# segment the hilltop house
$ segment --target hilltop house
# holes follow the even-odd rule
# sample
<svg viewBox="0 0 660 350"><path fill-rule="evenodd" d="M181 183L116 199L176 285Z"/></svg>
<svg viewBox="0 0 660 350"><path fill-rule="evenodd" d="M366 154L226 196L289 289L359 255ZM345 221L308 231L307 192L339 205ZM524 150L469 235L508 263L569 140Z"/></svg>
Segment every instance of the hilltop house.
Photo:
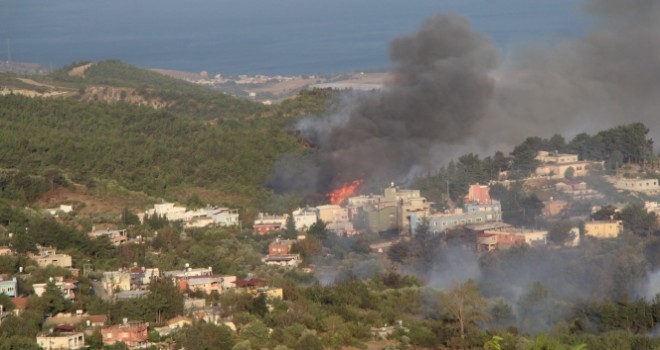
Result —
<svg viewBox="0 0 660 350"><path fill-rule="evenodd" d="M564 154L554 151L556 152L539 151L535 159L539 161L540 163L535 172L536 176L541 176L555 178L565 178L568 170L572 169L574 177L585 176L589 174L589 167L596 164L600 164L602 166L603 162L583 161L578 161L578 155L574 154Z"/></svg>

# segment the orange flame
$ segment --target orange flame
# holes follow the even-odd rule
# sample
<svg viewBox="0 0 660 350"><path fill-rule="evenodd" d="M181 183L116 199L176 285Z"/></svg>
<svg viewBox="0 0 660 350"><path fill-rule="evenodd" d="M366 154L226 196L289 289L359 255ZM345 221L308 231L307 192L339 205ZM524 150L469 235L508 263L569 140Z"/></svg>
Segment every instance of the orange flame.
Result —
<svg viewBox="0 0 660 350"><path fill-rule="evenodd" d="M342 186L326 194L326 196L329 200L331 204L337 205L342 203L348 198L352 196L356 193L358 187L363 183L363 179L359 179L351 182L346 183Z"/></svg>

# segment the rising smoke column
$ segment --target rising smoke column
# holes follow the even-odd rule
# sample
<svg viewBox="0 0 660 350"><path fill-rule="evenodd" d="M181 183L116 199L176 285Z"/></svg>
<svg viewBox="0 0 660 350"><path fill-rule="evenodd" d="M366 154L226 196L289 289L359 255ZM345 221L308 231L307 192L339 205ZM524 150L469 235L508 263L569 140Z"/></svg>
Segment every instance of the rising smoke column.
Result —
<svg viewBox="0 0 660 350"><path fill-rule="evenodd" d="M520 47L506 54L506 60L499 65L495 50L487 37L475 31L466 19L447 14L428 19L417 32L394 40L390 48L394 79L381 91L346 99L339 113L326 118L313 118L302 121L298 127L305 136L314 140L319 149L314 159L278 163L269 185L284 192L324 192L356 179L381 185L394 181L407 181L414 175L434 170L460 155L472 152L490 156L495 150L509 150L529 136L549 137L556 133L571 137L581 132L593 133L625 123L643 122L650 128L652 138L660 135L660 0L587 0L584 7L594 18L593 26L583 37ZM315 180L302 183L300 174L315 174Z"/></svg>
<svg viewBox="0 0 660 350"><path fill-rule="evenodd" d="M488 38L472 29L465 18L443 15L428 19L416 33L393 40L390 49L394 79L383 91L360 96L353 103L346 116L323 135L319 143L320 176L320 190L324 191L349 181L363 178L385 182L401 180L417 168L427 168L435 144L459 142L463 133L468 133L483 116L494 89L494 83L488 73L496 66L496 52ZM317 132L319 124L311 127Z"/></svg>

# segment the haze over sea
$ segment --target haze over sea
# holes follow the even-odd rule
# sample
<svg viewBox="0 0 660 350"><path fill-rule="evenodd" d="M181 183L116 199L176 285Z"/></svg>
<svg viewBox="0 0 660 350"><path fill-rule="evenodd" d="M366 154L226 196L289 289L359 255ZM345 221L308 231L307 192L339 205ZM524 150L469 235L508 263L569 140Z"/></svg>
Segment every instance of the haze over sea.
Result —
<svg viewBox="0 0 660 350"><path fill-rule="evenodd" d="M492 37L497 46L502 49L525 42L532 42L580 35L588 25L588 20L576 0L269 0L0 0L0 59L7 60L7 40L10 40L12 61L33 62L58 67L75 61L117 58L137 66L197 72L202 70L229 75L248 74L286 75L348 72L389 67L387 48L392 38L414 31L427 17L444 12L453 12L469 17L477 28Z"/></svg>

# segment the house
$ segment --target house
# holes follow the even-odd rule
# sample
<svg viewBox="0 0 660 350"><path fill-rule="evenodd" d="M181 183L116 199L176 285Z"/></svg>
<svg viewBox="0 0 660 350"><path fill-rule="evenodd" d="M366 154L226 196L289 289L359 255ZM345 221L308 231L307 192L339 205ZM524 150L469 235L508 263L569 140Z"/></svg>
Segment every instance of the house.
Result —
<svg viewBox="0 0 660 350"><path fill-rule="evenodd" d="M185 292L187 290L204 292L205 294L209 295L214 292L221 294L227 290L235 287L236 276L228 275L219 275L201 276L197 276L178 279L178 285L181 292Z"/></svg>
<svg viewBox="0 0 660 350"><path fill-rule="evenodd" d="M26 297L14 297L10 299L14 305L14 309L13 311L14 315L18 316L24 311L27 309L28 302L28 298Z"/></svg>
<svg viewBox="0 0 660 350"><path fill-rule="evenodd" d="M116 271L112 271L104 272L101 280L102 286L104 290L107 294L112 296L115 293L121 291L127 291L131 290L131 277L130 273L126 270L121 270Z"/></svg>
<svg viewBox="0 0 660 350"><path fill-rule="evenodd" d="M156 215L165 218L169 221L179 221L184 222L186 227L205 227L210 225L227 226L234 226L239 224L239 215L237 209L209 207L194 210L190 210L184 207L178 206L173 203L162 203L155 204L153 209L146 210L145 212L137 215L143 223L145 217Z"/></svg>
<svg viewBox="0 0 660 350"><path fill-rule="evenodd" d="M127 242L128 242L128 235L126 229L120 229L116 230L94 230L87 235L92 239L96 239L103 236L108 237L109 241L115 246L118 246Z"/></svg>
<svg viewBox="0 0 660 350"><path fill-rule="evenodd" d="M212 220L215 225L222 226L235 226L239 225L239 214L237 209L221 208L206 208L206 215Z"/></svg>
<svg viewBox="0 0 660 350"><path fill-rule="evenodd" d="M547 244L547 237L548 231L540 230L515 229L510 228L502 230L498 229L494 230L486 230L482 233L477 234L477 251L479 252L508 249L516 245L527 244L531 246Z"/></svg>
<svg viewBox="0 0 660 350"><path fill-rule="evenodd" d="M253 234L260 235L264 235L272 233L283 230L286 226L288 215L270 215L266 213L259 213L253 224Z"/></svg>
<svg viewBox="0 0 660 350"><path fill-rule="evenodd" d="M262 279L254 278L249 279L245 280L243 279L237 278L234 282L238 291L245 292L255 295L258 295L258 289L266 287L269 285L268 281Z"/></svg>
<svg viewBox="0 0 660 350"><path fill-rule="evenodd" d="M338 222L349 222L348 213L348 209L340 206L331 204L332 205L322 205L315 208L318 210L318 216L319 220L324 221L328 227Z"/></svg>
<svg viewBox="0 0 660 350"><path fill-rule="evenodd" d="M0 294L4 294L7 296L12 297L16 297L17 293L17 279L14 277L10 279L4 276L0 276Z"/></svg>
<svg viewBox="0 0 660 350"><path fill-rule="evenodd" d="M293 217L296 229L300 231L306 231L314 224L318 221L319 217L319 212L317 208L310 208L300 208L292 212Z"/></svg>
<svg viewBox="0 0 660 350"><path fill-rule="evenodd" d="M183 270L167 271L163 272L163 277L167 277L171 278L174 283L178 283L178 280L193 277L212 276L213 274L212 267L204 268L190 268L187 263Z"/></svg>
<svg viewBox="0 0 660 350"><path fill-rule="evenodd" d="M634 192L651 193L655 193L660 191L660 187L657 179L628 178L609 178L615 188L619 190Z"/></svg>
<svg viewBox="0 0 660 350"><path fill-rule="evenodd" d="M83 332L74 331L73 327L67 326L59 326L54 329L52 333L43 334L36 337L37 345L41 348L47 350L74 349L81 349L85 348L85 336Z"/></svg>
<svg viewBox="0 0 660 350"><path fill-rule="evenodd" d="M86 318L87 327L95 328L104 327L108 321L108 316L106 315L87 315Z"/></svg>
<svg viewBox="0 0 660 350"><path fill-rule="evenodd" d="M124 323L116 325L105 327L101 329L102 339L104 345L112 345L118 342L123 342L130 348L135 348L148 345L148 324L144 322L128 322L125 318Z"/></svg>
<svg viewBox="0 0 660 350"><path fill-rule="evenodd" d="M162 336L166 336L171 334L187 326L192 326L192 319L188 317L178 316L167 321L165 326L153 328Z"/></svg>
<svg viewBox="0 0 660 350"><path fill-rule="evenodd" d="M268 255L286 255L290 254L292 246L297 242L294 240L283 240L279 238L269 244L268 249Z"/></svg>
<svg viewBox="0 0 660 350"><path fill-rule="evenodd" d="M469 203L482 204L487 204L491 202L491 198L489 194L490 188L489 186L483 185L477 183L469 186L468 190L468 194L464 198L464 202Z"/></svg>
<svg viewBox="0 0 660 350"><path fill-rule="evenodd" d="M428 223L429 232L434 233L438 233L461 226L476 224L480 224L493 223L501 221L502 215L500 202L496 200L492 200L487 204L466 203L463 207L441 213L437 213L426 216L419 216L416 214L411 215L410 223L410 232L414 235L417 231L419 226L424 222Z"/></svg>
<svg viewBox="0 0 660 350"><path fill-rule="evenodd" d="M0 246L0 256L11 255L15 255L14 251L9 247L7 246Z"/></svg>
<svg viewBox="0 0 660 350"><path fill-rule="evenodd" d="M66 254L60 254L56 253L56 249L38 246L39 252L38 254L34 254L30 253L28 256L37 262L40 267L46 267L50 265L65 268L72 268L72 259L70 255Z"/></svg>
<svg viewBox="0 0 660 350"><path fill-rule="evenodd" d="M592 221L584 223L584 228L585 236L593 237L598 238L616 238L623 230L623 222L619 220L602 220L600 221Z"/></svg>
<svg viewBox="0 0 660 350"><path fill-rule="evenodd" d="M78 288L78 281L71 279L65 279L62 277L56 277L55 279L51 278L51 282L55 284L60 290L65 299L71 300L75 300ZM32 286L36 295L41 297L47 288L48 283L39 283Z"/></svg>
<svg viewBox="0 0 660 350"><path fill-rule="evenodd" d="M602 166L603 162L581 161L578 160L578 155L574 154L564 154L556 152L539 151L535 159L539 161L540 163L535 172L536 176L541 176L555 178L565 178L568 170L571 169L575 177L585 176L589 174L589 167L596 164L600 164Z"/></svg>
<svg viewBox="0 0 660 350"><path fill-rule="evenodd" d="M567 180L563 180L556 182L555 187L556 191L566 193L585 191L588 189L586 182L574 179L569 179L571 180L565 179Z"/></svg>
<svg viewBox="0 0 660 350"><path fill-rule="evenodd" d="M128 290L126 291L122 291L116 292L113 296L114 300L121 300L138 299L146 296L151 292L147 290Z"/></svg>
<svg viewBox="0 0 660 350"><path fill-rule="evenodd" d="M297 267L302 261L302 260L299 254L290 254L286 255L269 255L263 258L262 257L262 262L268 265L271 265L285 267Z"/></svg>
<svg viewBox="0 0 660 350"><path fill-rule="evenodd" d="M45 210L51 215L55 217L58 212L69 213L73 211L73 206L71 205L65 205L63 204L56 208L50 208Z"/></svg>
<svg viewBox="0 0 660 350"><path fill-rule="evenodd" d="M128 271L130 278L130 289L135 290L142 289L149 285L153 279L160 277L160 273L158 268L133 267L128 269Z"/></svg>

